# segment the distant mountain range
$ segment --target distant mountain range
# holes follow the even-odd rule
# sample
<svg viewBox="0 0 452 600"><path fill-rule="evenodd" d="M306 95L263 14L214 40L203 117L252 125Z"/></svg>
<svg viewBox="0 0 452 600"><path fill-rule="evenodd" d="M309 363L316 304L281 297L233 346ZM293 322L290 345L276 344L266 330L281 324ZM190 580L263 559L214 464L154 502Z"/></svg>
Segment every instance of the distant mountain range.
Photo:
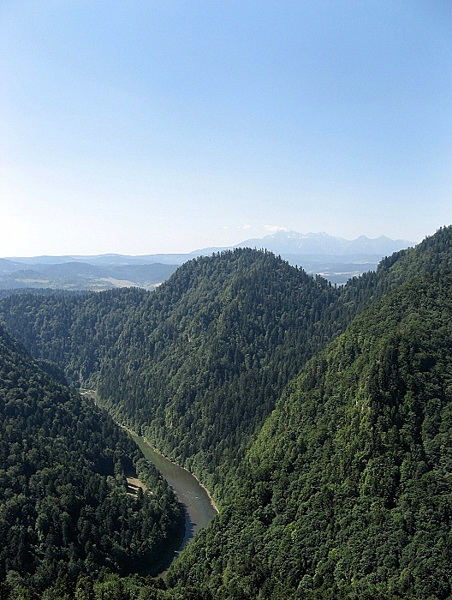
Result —
<svg viewBox="0 0 452 600"><path fill-rule="evenodd" d="M351 256L383 256L388 255L414 244L408 240L392 240L384 235L372 240L363 235L352 241L332 236L325 233L312 233L304 234L293 231L279 231L260 239L250 239L240 243L237 247L249 247L264 248L281 255L298 255L302 256L313 255L334 256L338 257Z"/></svg>
<svg viewBox="0 0 452 600"><path fill-rule="evenodd" d="M229 249L225 247L199 249L187 254L160 254L133 256L114 254L83 256L77 255L0 258L0 289L39 288L100 291L113 288L134 286L152 290L170 277L177 267L191 259ZM303 234L293 231L280 231L264 237L245 240L233 247L266 249L287 260L290 264L302 267L309 273L322 275L334 283L343 284L350 278L375 269L381 258L415 244L406 240L393 240L383 236L373 239L362 236L352 241L322 233Z"/></svg>

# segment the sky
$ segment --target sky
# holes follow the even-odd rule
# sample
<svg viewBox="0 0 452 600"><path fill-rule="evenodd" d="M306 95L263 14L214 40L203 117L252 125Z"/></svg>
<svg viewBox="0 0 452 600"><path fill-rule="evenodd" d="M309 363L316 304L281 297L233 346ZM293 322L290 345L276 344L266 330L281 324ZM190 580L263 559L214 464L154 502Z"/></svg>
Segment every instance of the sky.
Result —
<svg viewBox="0 0 452 600"><path fill-rule="evenodd" d="M452 2L444 0L0 0L0 256L120 253L124 254L179 253L207 247L224 247L284 229L305 233L322 232L352 240L361 235L373 238L381 235L418 242L452 220Z"/></svg>

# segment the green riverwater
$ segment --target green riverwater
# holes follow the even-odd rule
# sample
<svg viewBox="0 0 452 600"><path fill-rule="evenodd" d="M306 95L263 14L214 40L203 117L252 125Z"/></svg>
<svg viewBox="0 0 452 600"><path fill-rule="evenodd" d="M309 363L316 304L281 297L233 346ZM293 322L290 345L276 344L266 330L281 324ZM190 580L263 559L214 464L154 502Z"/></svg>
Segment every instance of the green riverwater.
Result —
<svg viewBox="0 0 452 600"><path fill-rule="evenodd" d="M185 536L179 551L183 548L186 543L193 538L198 531L203 528L217 515L217 511L207 491L190 472L167 459L163 456L155 451L142 437L132 434L130 434L143 453L146 459L152 462L173 489L180 502L184 508L186 520L185 525Z"/></svg>

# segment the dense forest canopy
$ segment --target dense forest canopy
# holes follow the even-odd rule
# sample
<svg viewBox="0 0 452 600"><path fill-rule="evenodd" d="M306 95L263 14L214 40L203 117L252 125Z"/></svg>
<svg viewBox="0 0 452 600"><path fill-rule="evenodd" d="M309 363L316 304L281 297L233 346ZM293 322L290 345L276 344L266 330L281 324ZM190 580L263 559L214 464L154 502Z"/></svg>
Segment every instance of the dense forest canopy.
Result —
<svg viewBox="0 0 452 600"><path fill-rule="evenodd" d="M0 317L11 334L20 340L48 371L62 380L61 368L70 383L97 389L97 399L115 419L145 434L158 448L189 467L212 489L222 508L218 519L193 542L168 573L167 585L104 577L99 584L122 590L118 597L198 598L448 598L451 594L451 474L452 312L451 298L452 232L451 228L443 228L416 247L384 259L377 270L336 289L319 277L312 277L267 252L243 249L197 259L185 264L154 293L133 289L83 295L12 295L0 299Z"/></svg>
<svg viewBox="0 0 452 600"><path fill-rule="evenodd" d="M102 359L106 352L116 341L129 315L136 310L148 293L135 287L109 292L84 294L52 293L48 291L36 293L11 294L0 299L2 318L8 330L23 343L32 355L59 365L63 369L70 384L86 387L92 386L91 376L98 372Z"/></svg>
<svg viewBox="0 0 452 600"><path fill-rule="evenodd" d="M0 552L0 581L5 579L14 588L20 582L41 592L63 576L72 579L84 574L92 576L102 568L125 575L131 572L149 572L165 559L167 551L182 534L182 514L173 494L154 468L142 459L138 450L126 433L116 426L109 415L66 387L56 382L35 363L0 328L0 419L1 423L0 458L0 538L3 542ZM128 491L126 476L132 474L143 479L148 491L131 495Z"/></svg>
<svg viewBox="0 0 452 600"><path fill-rule="evenodd" d="M35 355L57 363L72 382L97 389L98 402L107 407L117 420L146 435L156 447L192 470L212 489L231 489L234 472L251 440L273 408L281 391L305 361L329 339L338 326L335 320L321 326L320 315L338 298L338 291L321 278L314 278L267 252L244 249L196 259L184 265L154 293L132 290L77 296L14 295L2 300L0 311L8 328Z"/></svg>
<svg viewBox="0 0 452 600"><path fill-rule="evenodd" d="M249 452L247 476L234 503L225 506L219 520L186 553L170 577L173 585L196 586L202 581L204 597L279 598L449 598L451 593L452 437L452 318L451 273L437 278L415 278L355 320L343 335L310 361L286 391ZM228 552L218 552L215 547L228 548Z"/></svg>

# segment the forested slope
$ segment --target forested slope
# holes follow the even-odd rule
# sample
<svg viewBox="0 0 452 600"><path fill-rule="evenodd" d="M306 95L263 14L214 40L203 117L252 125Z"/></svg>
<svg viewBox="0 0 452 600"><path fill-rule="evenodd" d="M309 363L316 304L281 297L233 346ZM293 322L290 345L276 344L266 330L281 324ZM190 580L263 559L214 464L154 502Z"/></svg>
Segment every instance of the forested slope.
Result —
<svg viewBox="0 0 452 600"><path fill-rule="evenodd" d="M451 228L444 228L415 248L403 251L383 260L377 271L351 281L343 288L335 289L322 279L312 277L268 253L243 249L197 259L186 263L153 294L134 289L87 295L13 296L0 300L0 315L13 335L22 341L33 355L57 363L71 382L97 388L99 399L117 419L142 432L161 450L194 471L217 495L233 489L232 483L244 452L275 404L284 387L310 357L344 329L355 315L417 274L431 272L450 262Z"/></svg>
<svg viewBox="0 0 452 600"><path fill-rule="evenodd" d="M147 464L130 438L116 426L108 415L55 381L42 371L4 331L0 329L0 540L0 594L3 599L8 593L27 588L35 590L32 596L37 597L59 579L66 578L74 584L77 577L86 574L92 575L104 567L121 574L153 571L182 535L182 515L174 495L153 467ZM126 474L138 474L146 483L151 493L139 493L135 498L127 493Z"/></svg>
<svg viewBox="0 0 452 600"><path fill-rule="evenodd" d="M331 335L329 328L320 326L321 312L337 298L337 291L324 280L315 279L271 254L245 249L197 259L180 267L173 277L143 303L128 322L101 366L97 389L99 398L117 419L139 429L160 449L195 472L213 492L230 493L236 480L235 471L249 443L273 408L285 384L297 373L301 366Z"/></svg>
<svg viewBox="0 0 452 600"><path fill-rule="evenodd" d="M106 352L116 341L129 317L150 293L136 288L131 288L98 293L81 293L75 294L42 292L18 294L13 293L0 299L0 319L11 334L23 343L32 356L55 363L62 369L71 384L89 387L95 385L95 376L99 370L101 362Z"/></svg>
<svg viewBox="0 0 452 600"><path fill-rule="evenodd" d="M88 295L60 296L16 295L0 300L0 314L10 332L21 340L33 355L57 362L71 381L97 387L98 398L118 420L145 434L158 448L189 467L212 489L232 489L234 474L247 447L272 409L285 384L296 374L303 363L341 327L336 318L321 324L322 313L337 300L338 292L322 278L314 278L267 252L242 249L195 260L185 264L153 294L133 289ZM225 477L230 476L227 487Z"/></svg>
<svg viewBox="0 0 452 600"><path fill-rule="evenodd" d="M434 235L425 238L421 243L414 247L399 251L390 256L385 258L380 262L376 271L371 271L358 278L353 278L342 288L339 300L334 308L339 313L352 314L366 309L372 304L401 285L420 275L430 275L450 269L452 264L452 226L440 228Z"/></svg>
<svg viewBox="0 0 452 600"><path fill-rule="evenodd" d="M442 229L418 246L384 259L377 270L336 289L268 253L244 249L195 260L185 264L154 293L129 290L70 298L25 296L1 300L0 313L8 328L38 357L56 361L72 382L96 385L100 399L114 417L147 435L155 445L191 468L217 495L223 508L214 523L193 542L167 576L171 589L158 591L162 598L243 599L267 598L444 599L450 597L451 532L452 324L452 231L451 227Z"/></svg>
<svg viewBox="0 0 452 600"><path fill-rule="evenodd" d="M234 502L224 508L218 520L189 548L170 576L173 586L201 590L202 598L382 598L447 598L451 597L452 525L452 274L440 267L429 275L412 279L355 320L345 333L309 362L298 378L291 383L248 454L248 476Z"/></svg>

